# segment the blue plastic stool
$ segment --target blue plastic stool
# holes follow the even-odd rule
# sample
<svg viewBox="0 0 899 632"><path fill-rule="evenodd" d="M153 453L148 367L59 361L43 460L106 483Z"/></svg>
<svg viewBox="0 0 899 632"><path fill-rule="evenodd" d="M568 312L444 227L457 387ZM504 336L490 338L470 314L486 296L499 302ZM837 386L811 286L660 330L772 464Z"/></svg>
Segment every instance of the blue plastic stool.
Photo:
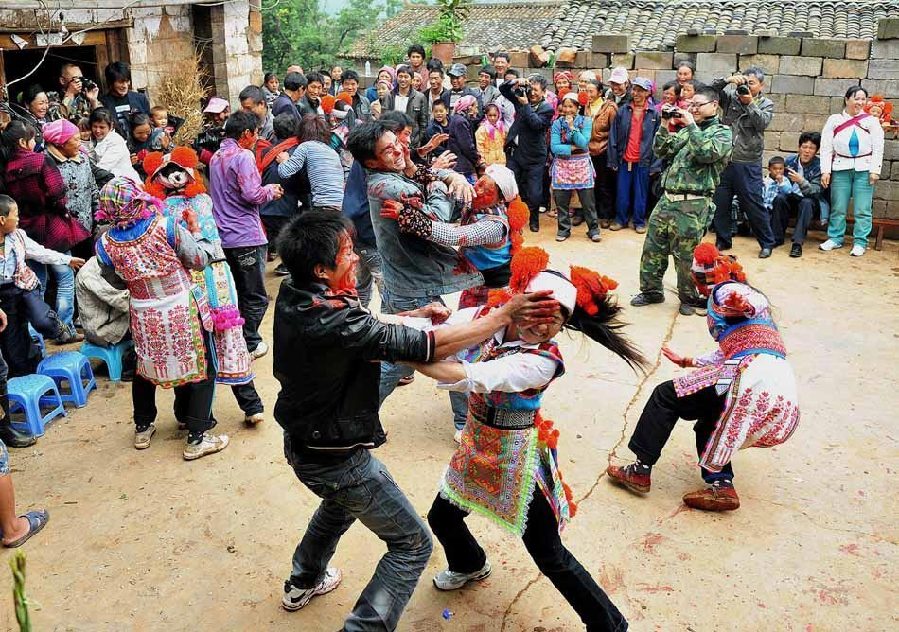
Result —
<svg viewBox="0 0 899 632"><path fill-rule="evenodd" d="M8 381L8 388L10 403L10 412L15 412L20 409L25 412L25 423L19 422L12 422L12 427L17 427L34 436L42 436L46 425L57 416L67 416L61 396L55 382L50 376L36 374L12 378ZM50 403L51 410L44 415L41 411L41 405L46 402Z"/></svg>
<svg viewBox="0 0 899 632"><path fill-rule="evenodd" d="M44 337L38 332L30 329L31 338L33 342L37 344L40 349L41 354L41 358L47 357L46 351L46 347Z"/></svg>
<svg viewBox="0 0 899 632"><path fill-rule="evenodd" d="M90 391L97 388L96 381L88 358L78 352L70 351L52 354L40 362L37 370L38 374L46 375L54 379L61 389L64 381L69 381L69 392L61 395L63 401L73 403L78 407L84 407L87 403L87 398Z"/></svg>
<svg viewBox="0 0 899 632"><path fill-rule="evenodd" d="M80 353L88 358L101 360L107 367L109 375L111 381L120 381L123 369L123 358L126 352L133 347L133 340L125 340L116 344L106 347L94 344L86 341L81 344Z"/></svg>

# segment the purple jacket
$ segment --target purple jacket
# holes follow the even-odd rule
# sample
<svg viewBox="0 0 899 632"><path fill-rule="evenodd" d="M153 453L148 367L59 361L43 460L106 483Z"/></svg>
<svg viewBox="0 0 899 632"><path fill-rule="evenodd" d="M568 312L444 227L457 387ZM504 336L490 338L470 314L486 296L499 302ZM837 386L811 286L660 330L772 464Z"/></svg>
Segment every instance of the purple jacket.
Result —
<svg viewBox="0 0 899 632"><path fill-rule="evenodd" d="M213 200L213 212L221 238L223 248L233 248L265 245L267 240L260 218L259 211L260 206L274 199L274 185L263 186L252 152L241 148L234 139L225 138L222 142L220 149L213 155L209 166L210 182L210 194Z"/></svg>

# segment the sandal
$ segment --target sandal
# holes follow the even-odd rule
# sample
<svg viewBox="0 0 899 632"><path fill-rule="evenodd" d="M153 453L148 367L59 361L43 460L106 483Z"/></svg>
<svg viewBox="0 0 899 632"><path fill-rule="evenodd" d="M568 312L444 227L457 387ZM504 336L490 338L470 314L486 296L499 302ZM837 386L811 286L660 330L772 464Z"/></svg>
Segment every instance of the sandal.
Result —
<svg viewBox="0 0 899 632"><path fill-rule="evenodd" d="M16 548L21 546L34 535L41 531L46 525L49 519L49 513L45 510L39 510L37 511L27 512L23 517L29 522L29 531L18 539L2 545L6 548Z"/></svg>
<svg viewBox="0 0 899 632"><path fill-rule="evenodd" d="M558 213L556 209L552 209L547 212L546 215L551 218L556 218Z"/></svg>

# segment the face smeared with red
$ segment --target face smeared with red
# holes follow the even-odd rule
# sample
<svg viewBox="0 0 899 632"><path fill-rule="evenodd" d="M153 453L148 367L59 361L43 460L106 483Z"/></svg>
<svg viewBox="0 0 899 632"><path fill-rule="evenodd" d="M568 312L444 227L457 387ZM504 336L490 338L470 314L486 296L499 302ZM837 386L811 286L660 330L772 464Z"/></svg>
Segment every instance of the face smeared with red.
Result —
<svg viewBox="0 0 899 632"><path fill-rule="evenodd" d="M495 205L499 199L499 191L495 181L489 176L485 175L478 179L474 186L475 192L475 196L472 202L473 209L477 210L487 208Z"/></svg>
<svg viewBox="0 0 899 632"><path fill-rule="evenodd" d="M345 232L340 235L339 247L334 267L330 269L324 268L322 272L324 276L324 280L330 289L335 292L351 292L356 290L356 271L359 258L354 251L352 238Z"/></svg>

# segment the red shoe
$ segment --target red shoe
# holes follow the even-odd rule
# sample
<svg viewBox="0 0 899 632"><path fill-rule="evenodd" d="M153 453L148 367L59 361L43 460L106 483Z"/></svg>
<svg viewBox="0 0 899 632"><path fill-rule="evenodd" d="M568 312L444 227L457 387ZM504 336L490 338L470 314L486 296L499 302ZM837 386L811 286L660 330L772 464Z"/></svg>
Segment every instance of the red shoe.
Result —
<svg viewBox="0 0 899 632"><path fill-rule="evenodd" d="M414 375L411 375L400 378L398 381L397 384L398 387L404 386L410 384L414 381Z"/></svg>
<svg viewBox="0 0 899 632"><path fill-rule="evenodd" d="M651 468L634 463L632 463L624 467L611 465L607 469L607 474L612 482L622 486L631 491L638 493L644 494L649 492L651 487Z"/></svg>
<svg viewBox="0 0 899 632"><path fill-rule="evenodd" d="M705 511L712 511L716 512L729 511L738 509L740 505L740 501L736 491L732 485L726 485L712 484L703 489L691 492L683 496L683 502L689 507Z"/></svg>

